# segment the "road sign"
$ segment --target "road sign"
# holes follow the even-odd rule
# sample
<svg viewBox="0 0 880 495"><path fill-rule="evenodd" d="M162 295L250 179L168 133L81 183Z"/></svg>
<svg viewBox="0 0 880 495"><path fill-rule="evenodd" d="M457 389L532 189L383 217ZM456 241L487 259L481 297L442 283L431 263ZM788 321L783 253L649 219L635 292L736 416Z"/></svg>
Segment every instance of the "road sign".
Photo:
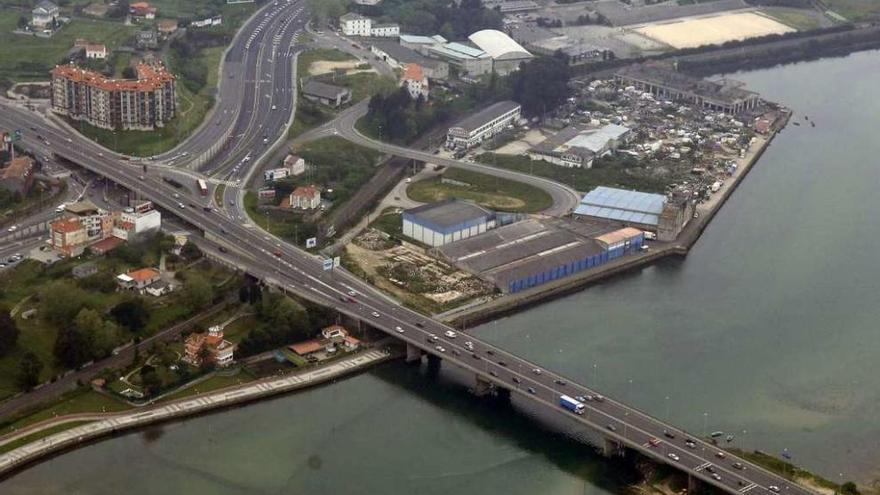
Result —
<svg viewBox="0 0 880 495"><path fill-rule="evenodd" d="M334 260L329 258L323 260L323 270L327 271L332 270L332 269L334 265Z"/></svg>
<svg viewBox="0 0 880 495"><path fill-rule="evenodd" d="M316 237L311 237L313 238L308 238L306 241L306 248L312 248L316 247L317 243L317 241Z"/></svg>
<svg viewBox="0 0 880 495"><path fill-rule="evenodd" d="M333 267L336 268L340 267L341 263L341 258L342 257L338 256L333 259Z"/></svg>

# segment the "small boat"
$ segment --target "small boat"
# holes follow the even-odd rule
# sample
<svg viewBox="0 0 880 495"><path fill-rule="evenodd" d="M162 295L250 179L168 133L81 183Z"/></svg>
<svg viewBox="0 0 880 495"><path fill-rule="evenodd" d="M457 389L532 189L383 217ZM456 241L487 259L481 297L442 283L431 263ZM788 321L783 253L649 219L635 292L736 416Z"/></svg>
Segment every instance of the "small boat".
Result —
<svg viewBox="0 0 880 495"><path fill-rule="evenodd" d="M805 120L809 120L808 116L806 114L804 117Z"/></svg>
<svg viewBox="0 0 880 495"><path fill-rule="evenodd" d="M792 123L796 126L800 126L800 123L798 122L794 122Z"/></svg>
<svg viewBox="0 0 880 495"><path fill-rule="evenodd" d="M730 434L732 435L727 435L726 440L729 443L733 441L734 439L734 435Z"/></svg>
<svg viewBox="0 0 880 495"><path fill-rule="evenodd" d="M722 436L725 434L721 431L714 431L716 432L712 432L710 435L711 438L717 438Z"/></svg>
<svg viewBox="0 0 880 495"><path fill-rule="evenodd" d="M811 121L811 127L816 127L815 122Z"/></svg>

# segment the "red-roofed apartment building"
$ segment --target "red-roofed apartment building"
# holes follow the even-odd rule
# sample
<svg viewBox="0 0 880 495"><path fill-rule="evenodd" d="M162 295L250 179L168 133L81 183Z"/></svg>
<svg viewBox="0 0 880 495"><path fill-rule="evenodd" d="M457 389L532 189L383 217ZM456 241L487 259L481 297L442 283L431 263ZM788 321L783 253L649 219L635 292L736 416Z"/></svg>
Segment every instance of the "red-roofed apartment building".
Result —
<svg viewBox="0 0 880 495"><path fill-rule="evenodd" d="M149 2L137 2L129 4L129 12L132 16L137 17L141 17L147 19L154 19L157 11L155 7L150 6Z"/></svg>
<svg viewBox="0 0 880 495"><path fill-rule="evenodd" d="M99 73L69 65L56 66L51 72L52 78L52 111L75 120L82 120L101 128L113 130L153 130L164 125L174 117L176 110L175 77L161 65L141 63L137 65L137 80L107 78Z"/></svg>
<svg viewBox="0 0 880 495"><path fill-rule="evenodd" d="M88 240L86 229L82 222L77 218L64 218L50 223L50 245L59 252L69 257L76 256L82 253Z"/></svg>
<svg viewBox="0 0 880 495"><path fill-rule="evenodd" d="M401 77L401 86L406 88L411 98L416 99L421 97L427 101L429 94L429 86L428 79L424 72L423 68L419 65L414 63L409 63L404 65Z"/></svg>
<svg viewBox="0 0 880 495"><path fill-rule="evenodd" d="M301 186L294 189L289 198L289 204L290 208L297 209L297 208L305 210L314 209L320 207L321 200L320 191L314 186Z"/></svg>
<svg viewBox="0 0 880 495"><path fill-rule="evenodd" d="M33 184L36 170L36 166L34 160L27 156L19 156L9 161L2 170L0 168L0 187L14 193L18 193L23 195L30 191Z"/></svg>

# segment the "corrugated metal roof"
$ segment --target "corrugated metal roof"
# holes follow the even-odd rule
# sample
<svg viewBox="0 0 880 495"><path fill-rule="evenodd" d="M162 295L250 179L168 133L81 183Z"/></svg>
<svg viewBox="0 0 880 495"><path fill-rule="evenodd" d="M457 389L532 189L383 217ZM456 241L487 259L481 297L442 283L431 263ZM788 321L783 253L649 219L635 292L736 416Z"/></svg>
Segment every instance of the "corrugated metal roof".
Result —
<svg viewBox="0 0 880 495"><path fill-rule="evenodd" d="M618 189L601 186L591 191L583 197L579 205L575 210L575 214L591 216L624 222L638 223L649 225L657 225L666 200L664 195Z"/></svg>
<svg viewBox="0 0 880 495"><path fill-rule="evenodd" d="M619 139L631 130L627 127L615 124L608 124L592 132L577 135L565 143L566 146L585 148L597 154L606 147L609 141Z"/></svg>
<svg viewBox="0 0 880 495"><path fill-rule="evenodd" d="M410 216L418 221L428 222L439 227L450 227L464 222L486 218L491 218L495 213L476 204L459 200L452 199L441 202L424 205L403 211L406 216Z"/></svg>

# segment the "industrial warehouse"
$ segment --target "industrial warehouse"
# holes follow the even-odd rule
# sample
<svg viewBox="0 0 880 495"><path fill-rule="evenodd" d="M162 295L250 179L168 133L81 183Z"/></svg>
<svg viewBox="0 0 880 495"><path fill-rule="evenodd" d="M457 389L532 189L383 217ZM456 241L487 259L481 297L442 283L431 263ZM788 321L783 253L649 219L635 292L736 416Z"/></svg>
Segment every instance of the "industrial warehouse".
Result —
<svg viewBox="0 0 880 495"><path fill-rule="evenodd" d="M619 229L600 223L529 219L501 227L477 236L437 248L438 255L450 263L491 283L502 293L514 293L566 277L604 264L625 254L639 252L644 244L644 232L634 228Z"/></svg>
<svg viewBox="0 0 880 495"><path fill-rule="evenodd" d="M404 211L402 215L402 231L405 236L432 247L441 246L456 241L474 236L496 227L496 216L494 212L472 203L451 199L444 202L433 204L428 204Z"/></svg>
<svg viewBox="0 0 880 495"><path fill-rule="evenodd" d="M468 149L499 133L520 118L521 112L521 106L517 103L509 100L495 103L463 119L448 129L446 148L453 149Z"/></svg>

